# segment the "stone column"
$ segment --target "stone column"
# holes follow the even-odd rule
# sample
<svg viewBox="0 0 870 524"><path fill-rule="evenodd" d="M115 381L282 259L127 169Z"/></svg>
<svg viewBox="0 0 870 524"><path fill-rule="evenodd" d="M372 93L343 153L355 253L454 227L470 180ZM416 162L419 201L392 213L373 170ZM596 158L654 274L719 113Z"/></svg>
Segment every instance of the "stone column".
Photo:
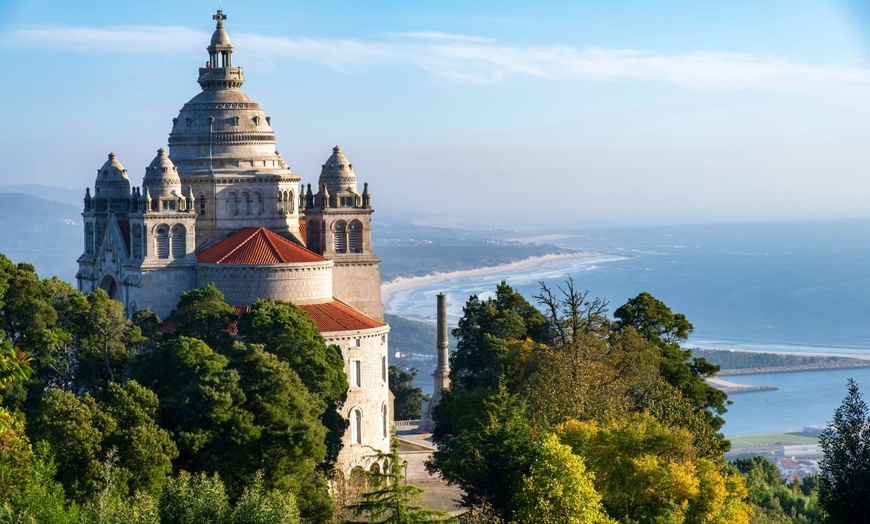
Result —
<svg viewBox="0 0 870 524"><path fill-rule="evenodd" d="M449 388L449 358L448 337L447 316L446 295L440 292L437 296L437 366L433 374L434 380L434 387L433 402L437 402L441 395L442 390Z"/></svg>

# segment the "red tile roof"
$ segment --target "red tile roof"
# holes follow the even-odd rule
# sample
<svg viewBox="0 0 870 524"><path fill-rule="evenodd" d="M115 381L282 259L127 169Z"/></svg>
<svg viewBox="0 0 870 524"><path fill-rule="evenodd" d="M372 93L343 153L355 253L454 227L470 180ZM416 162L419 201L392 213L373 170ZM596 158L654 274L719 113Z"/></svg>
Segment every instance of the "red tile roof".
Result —
<svg viewBox="0 0 870 524"><path fill-rule="evenodd" d="M265 228L246 227L215 245L197 254L197 259L200 263L217 264L275 264L321 262L328 260L319 255Z"/></svg>
<svg viewBox="0 0 870 524"><path fill-rule="evenodd" d="M338 300L334 300L330 302L314 304L297 304L301 309L306 312L309 317L317 326L321 333L367 329L386 326L383 322L374 319Z"/></svg>
<svg viewBox="0 0 870 524"><path fill-rule="evenodd" d="M129 219L118 219L118 225L120 229L128 254L130 253L131 246L130 245L131 241L130 230L130 223Z"/></svg>
<svg viewBox="0 0 870 524"><path fill-rule="evenodd" d="M299 235L302 242L307 246L307 221L303 218L299 218Z"/></svg>
<svg viewBox="0 0 870 524"><path fill-rule="evenodd" d="M374 319L338 300L334 300L330 302L314 304L302 304L298 305L315 324L321 333L360 330L386 326L385 324ZM238 334L238 322L242 316L250 312L252 306L244 305L234 305L234 318L228 330L229 334L234 335Z"/></svg>

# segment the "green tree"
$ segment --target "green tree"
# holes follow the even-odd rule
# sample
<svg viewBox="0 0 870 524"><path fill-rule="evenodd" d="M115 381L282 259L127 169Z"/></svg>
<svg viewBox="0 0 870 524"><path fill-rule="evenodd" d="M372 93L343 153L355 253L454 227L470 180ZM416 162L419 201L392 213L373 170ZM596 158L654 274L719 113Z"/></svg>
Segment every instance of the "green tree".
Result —
<svg viewBox="0 0 870 524"><path fill-rule="evenodd" d="M161 524L201 524L208 523L223 524L227 522L231 509L224 485L217 474L209 476L204 473L193 475L182 470L178 476L170 479L167 483L159 502L159 515Z"/></svg>
<svg viewBox="0 0 870 524"><path fill-rule="evenodd" d="M326 456L325 436L327 432L320 419L326 404L307 390L296 372L286 363L256 344L236 343L228 355L230 368L238 373L240 386L245 393L245 400L241 407L252 415L252 434L254 438L235 446L229 446L231 459L221 469L221 476L226 479L233 493L239 493L258 472L263 470L265 485L269 489L276 489L293 493L299 502L302 517L307 520L328 520L332 514L332 503L327 491L324 477L315 470Z"/></svg>
<svg viewBox="0 0 870 524"><path fill-rule="evenodd" d="M111 453L115 457L114 464L121 496L140 490L157 495L171 470L171 461L178 453L167 431L158 427L155 421L157 398L152 392L131 381L125 386L111 384L95 398L88 394L78 397L69 391L51 390L42 398L32 429L34 440L48 442L57 463L57 478L63 485L69 497L78 502L83 502L98 493L104 477L103 465Z"/></svg>
<svg viewBox="0 0 870 524"><path fill-rule="evenodd" d="M133 524L160 524L157 501L152 494L140 491L130 496L122 495L126 487L123 480L119 479L118 470L115 464L116 458L115 452L110 452L101 468L102 475L100 480L101 486L94 496L82 506L80 524L128 523Z"/></svg>
<svg viewBox="0 0 870 524"><path fill-rule="evenodd" d="M0 264L0 294L0 336L11 341L13 346L30 353L36 350L44 341L45 332L56 323L57 316L49 301L49 290L47 284L39 279L32 264L21 263L13 266L5 256L0 255L1 259Z"/></svg>
<svg viewBox="0 0 870 524"><path fill-rule="evenodd" d="M172 460L178 456L178 451L168 432L157 424L158 397L152 392L131 379L124 387L111 383L97 395L98 404L105 415L114 422L114 430L107 434L102 444L102 449L113 450L117 455L117 477L123 494L143 491L157 498L172 469Z"/></svg>
<svg viewBox="0 0 870 524"><path fill-rule="evenodd" d="M223 294L212 282L208 285L182 293L175 310L171 313L170 318L175 325L175 335L196 338L205 342L214 349L219 351L232 345L232 339L228 332L229 327L235 319L233 307L226 303Z"/></svg>
<svg viewBox="0 0 870 524"><path fill-rule="evenodd" d="M573 454L569 446L561 444L554 435L547 435L539 444L539 449L527 475L523 477L521 487L514 496L514 522L521 524L577 524L616 523L608 517L601 504L601 497L595 490L592 473L587 470L581 457Z"/></svg>
<svg viewBox="0 0 870 524"><path fill-rule="evenodd" d="M819 482L819 497L821 504L828 514L831 522L844 523L870 522L870 436L870 412L859 391L857 383L850 378L847 383L848 392L842 403L835 411L832 422L821 435L820 440L823 456L819 464L821 471Z"/></svg>
<svg viewBox="0 0 870 524"><path fill-rule="evenodd" d="M76 385L94 394L111 382L123 383L127 378L129 371L129 363L137 348L141 348L145 341L141 334L141 330L125 317L123 305L119 302L110 298L101 288L87 295L88 311L79 321L74 330L75 345L77 346L75 381Z"/></svg>
<svg viewBox="0 0 870 524"><path fill-rule="evenodd" d="M502 380L514 378L506 375L504 355L507 342L529 339L539 343L550 344L554 336L550 322L543 314L503 281L497 287L495 297L482 301L476 296L470 297L463 309L463 316L452 333L457 340L456 349L451 356L451 388L493 387Z"/></svg>
<svg viewBox="0 0 870 524"><path fill-rule="evenodd" d="M663 379L677 388L697 408L705 410L708 424L715 432L720 430L725 421L721 416L726 411L727 395L723 392L706 383L705 378L714 376L720 367L711 364L702 358L692 358L691 350L682 348L680 344L686 341L693 328L684 315L679 313L673 313L665 304L646 292L642 292L615 311L614 315L619 321L617 328L620 332L632 328L660 349L662 357L660 361L660 373ZM727 441L722 440L723 450L727 450Z"/></svg>
<svg viewBox="0 0 870 524"><path fill-rule="evenodd" d="M245 490L232 512L230 519L232 524L299 524L301 521L296 499L291 493L274 490L266 490L263 481L262 476L259 472L254 480Z"/></svg>
<svg viewBox="0 0 870 524"><path fill-rule="evenodd" d="M413 385L413 382L418 373L418 369L412 368L407 370L395 365L389 365L389 387L394 396L394 414L396 420L412 420L419 419L421 415L421 408L424 397L422 389Z"/></svg>
<svg viewBox="0 0 870 524"><path fill-rule="evenodd" d="M242 389L238 372L229 368L229 358L216 353L202 340L184 337L159 342L152 350L141 355L133 364L132 377L156 393L159 400L158 420L161 426L171 432L179 450L179 455L175 463L177 468L194 472L219 472L234 446L253 440L256 436L252 414L243 408L246 397Z"/></svg>
<svg viewBox="0 0 870 524"><path fill-rule="evenodd" d="M47 446L43 444L32 447L23 430L22 424L0 407L0 523L36 522L54 524L71 523L76 521L76 511L65 509L66 503L62 486L53 479L55 468Z"/></svg>
<svg viewBox="0 0 870 524"><path fill-rule="evenodd" d="M345 520L343 524L364 524L368 523L387 524L413 524L450 523L457 522L444 512L426 509L417 505L424 490L406 482L403 471L403 462L399 454L398 440L393 436L389 453L377 452L372 457L379 466L376 470L362 472L374 489L362 493L359 500L347 506L359 520Z"/></svg>
<svg viewBox="0 0 870 524"><path fill-rule="evenodd" d="M327 449L323 470L331 468L337 458L342 446L342 438L348 425L347 421L340 415L339 410L347 398L348 379L344 371L344 359L339 348L334 345L326 345L325 340L317 328L304 311L294 304L271 299L267 300L257 299L249 312L240 320L239 333L246 342L263 345L267 351L276 355L296 372L308 390L322 400L326 405L321 416L321 421L328 431L325 441Z"/></svg>
<svg viewBox="0 0 870 524"><path fill-rule="evenodd" d="M510 520L513 508L513 494L520 488L522 476L527 475L534 456L536 428L532 425L524 404L517 396L510 393L503 384L494 391L479 389L459 392L452 389L445 392L436 410L435 418L439 421L434 430L433 440L439 445L427 467L432 471L438 471L445 480L460 487L464 492L463 503L468 506L488 505L502 520Z"/></svg>

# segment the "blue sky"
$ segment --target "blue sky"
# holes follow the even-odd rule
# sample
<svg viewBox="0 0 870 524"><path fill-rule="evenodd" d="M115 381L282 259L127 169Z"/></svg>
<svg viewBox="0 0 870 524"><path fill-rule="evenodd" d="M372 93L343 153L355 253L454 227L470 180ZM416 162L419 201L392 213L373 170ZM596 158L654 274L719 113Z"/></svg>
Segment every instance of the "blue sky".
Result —
<svg viewBox="0 0 870 524"><path fill-rule="evenodd" d="M370 183L377 212L472 226L595 225L704 222L870 216L870 4L857 0L525 2L498 1L360 2L228 1L223 3L236 64L245 67L245 90L271 117L283 158L310 183L335 144L341 145L361 180ZM218 1L80 2L8 0L0 5L0 45L5 67L6 125L0 130L5 162L0 184L35 183L74 188L90 186L108 151L115 151L137 185L158 148L165 147L173 116L198 91L197 70L204 62Z"/></svg>

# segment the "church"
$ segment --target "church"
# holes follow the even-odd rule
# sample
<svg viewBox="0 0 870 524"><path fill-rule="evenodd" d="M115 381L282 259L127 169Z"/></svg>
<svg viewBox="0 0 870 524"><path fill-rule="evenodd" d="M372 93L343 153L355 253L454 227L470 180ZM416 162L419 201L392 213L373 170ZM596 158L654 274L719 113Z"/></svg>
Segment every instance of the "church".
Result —
<svg viewBox="0 0 870 524"><path fill-rule="evenodd" d="M348 398L341 412L350 423L339 462L347 469L363 462L373 449L389 450L390 424L387 359L389 326L384 323L380 289L379 260L371 250L372 205L368 184L359 189L354 169L339 147L334 147L323 165L317 183L304 185L300 175L292 171L276 149L276 140L269 117L241 88L244 82L243 68L233 65L233 47L223 21L227 18L220 9L213 17L217 24L208 48L208 62L198 70L201 92L188 101L173 120L167 150L161 148L145 171L141 187L132 186L128 172L113 152L98 170L93 193L88 189L83 200L84 251L78 260L77 287L86 294L101 289L123 304L128 315L147 307L164 319L170 315L182 293L212 283L224 293L226 302L243 312L256 298L272 298L295 303L314 321L328 343L341 347L349 383Z"/></svg>

